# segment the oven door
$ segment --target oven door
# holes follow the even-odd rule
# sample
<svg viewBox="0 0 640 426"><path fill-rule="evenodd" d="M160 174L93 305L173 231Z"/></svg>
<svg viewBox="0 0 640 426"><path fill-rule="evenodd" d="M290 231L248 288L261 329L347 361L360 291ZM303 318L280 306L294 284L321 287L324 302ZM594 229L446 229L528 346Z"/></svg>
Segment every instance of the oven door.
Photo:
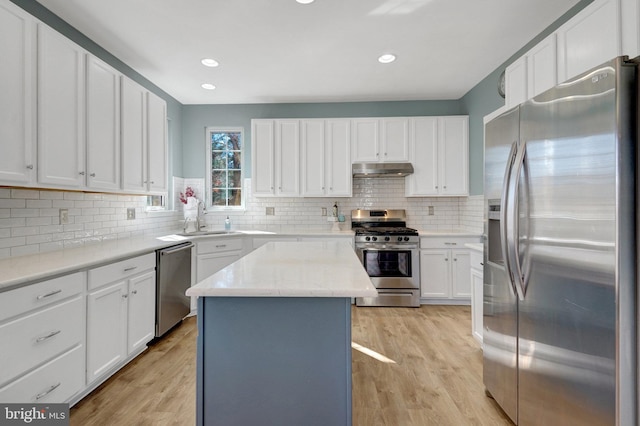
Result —
<svg viewBox="0 0 640 426"><path fill-rule="evenodd" d="M375 247L368 246L364 247L358 247L356 251L374 286L378 289L419 289L419 265L418 250L415 248L405 248L397 246L393 248L385 247Z"/></svg>

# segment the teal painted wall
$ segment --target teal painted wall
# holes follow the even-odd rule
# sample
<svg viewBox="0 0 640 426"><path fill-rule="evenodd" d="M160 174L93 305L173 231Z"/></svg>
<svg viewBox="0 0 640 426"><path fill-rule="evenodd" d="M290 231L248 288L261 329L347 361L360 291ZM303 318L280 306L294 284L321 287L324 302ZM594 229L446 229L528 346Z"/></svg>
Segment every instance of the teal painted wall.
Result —
<svg viewBox="0 0 640 426"><path fill-rule="evenodd" d="M167 110L170 132L168 136L170 156L169 172L170 176L175 175L180 176L182 172L182 162L183 151L181 142L182 126L182 104L120 60L43 6L34 0L9 0L68 38L92 54L109 64L120 72L162 98L167 102Z"/></svg>
<svg viewBox="0 0 640 426"><path fill-rule="evenodd" d="M250 177L251 152L251 127L250 122L252 118L322 118L359 117L410 116L453 115L465 114L460 101L405 101L401 102L367 102L333 103L273 104L200 105L183 105L183 132L182 136L183 148L183 177L188 178L205 177L205 154L206 150L205 129L210 126L220 126L243 127L245 136L245 159L246 177Z"/></svg>

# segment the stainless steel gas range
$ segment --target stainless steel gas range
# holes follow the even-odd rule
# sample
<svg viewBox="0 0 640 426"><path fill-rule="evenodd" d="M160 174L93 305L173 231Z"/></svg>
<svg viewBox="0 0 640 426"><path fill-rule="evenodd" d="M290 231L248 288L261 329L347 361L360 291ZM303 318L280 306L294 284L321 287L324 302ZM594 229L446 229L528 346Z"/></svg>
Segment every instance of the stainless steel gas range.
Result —
<svg viewBox="0 0 640 426"><path fill-rule="evenodd" d="M419 307L420 301L419 236L417 230L406 227L406 210L351 210L352 228L355 232L355 250L378 293L378 297L362 298L356 298L356 306Z"/></svg>

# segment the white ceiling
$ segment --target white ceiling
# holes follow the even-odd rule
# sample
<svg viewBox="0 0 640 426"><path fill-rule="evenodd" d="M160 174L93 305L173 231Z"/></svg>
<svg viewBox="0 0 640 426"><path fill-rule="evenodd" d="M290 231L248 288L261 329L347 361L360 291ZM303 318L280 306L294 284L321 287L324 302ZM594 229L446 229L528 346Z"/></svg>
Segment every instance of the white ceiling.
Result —
<svg viewBox="0 0 640 426"><path fill-rule="evenodd" d="M576 3L579 0L317 0L307 6L288 0L37 0L43 5L171 95L183 104L208 104L458 99ZM398 57L394 63L384 65L377 63L377 56L390 52ZM199 63L205 57L215 58L221 65L216 68L206 68ZM218 87L212 91L203 90L200 85L206 81Z"/></svg>

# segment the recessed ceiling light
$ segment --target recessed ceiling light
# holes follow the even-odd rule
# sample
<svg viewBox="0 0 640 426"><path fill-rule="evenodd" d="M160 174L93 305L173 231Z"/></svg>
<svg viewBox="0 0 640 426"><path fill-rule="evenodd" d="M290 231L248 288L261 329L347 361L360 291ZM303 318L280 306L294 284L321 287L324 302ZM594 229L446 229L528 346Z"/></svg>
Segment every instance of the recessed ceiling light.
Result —
<svg viewBox="0 0 640 426"><path fill-rule="evenodd" d="M205 83L201 85L202 88L208 90L213 90L217 87L214 85L209 83Z"/></svg>
<svg viewBox="0 0 640 426"><path fill-rule="evenodd" d="M208 67L215 67L219 66L219 64L216 60L209 58L205 58L201 60L201 62L202 64Z"/></svg>
<svg viewBox="0 0 640 426"><path fill-rule="evenodd" d="M315 0L296 0L298 3L303 4L309 4L313 2Z"/></svg>
<svg viewBox="0 0 640 426"><path fill-rule="evenodd" d="M396 56L392 54L382 54L378 59L379 62L385 64L390 63L396 60Z"/></svg>

